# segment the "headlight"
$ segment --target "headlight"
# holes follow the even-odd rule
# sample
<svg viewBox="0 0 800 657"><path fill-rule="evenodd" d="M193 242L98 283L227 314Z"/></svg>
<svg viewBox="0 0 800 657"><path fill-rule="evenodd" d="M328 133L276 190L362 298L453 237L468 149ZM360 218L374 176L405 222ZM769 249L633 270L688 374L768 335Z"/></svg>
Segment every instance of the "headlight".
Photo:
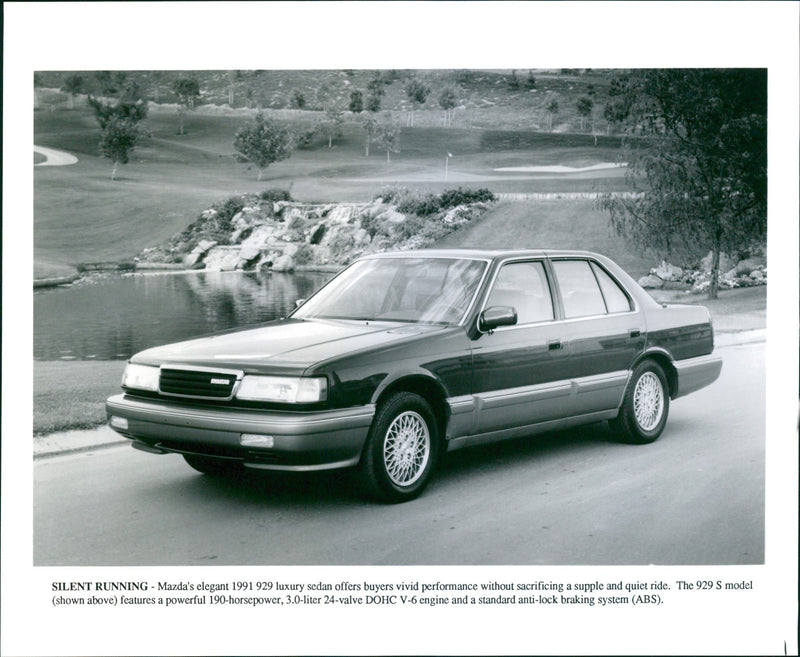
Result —
<svg viewBox="0 0 800 657"><path fill-rule="evenodd" d="M158 391L159 387L159 381L160 369L156 367L128 363L123 374L122 386L129 388L153 391Z"/></svg>
<svg viewBox="0 0 800 657"><path fill-rule="evenodd" d="M301 378L268 376L246 375L243 379L236 394L237 398L242 400L263 401L290 403L309 403L327 400L327 380L323 378Z"/></svg>

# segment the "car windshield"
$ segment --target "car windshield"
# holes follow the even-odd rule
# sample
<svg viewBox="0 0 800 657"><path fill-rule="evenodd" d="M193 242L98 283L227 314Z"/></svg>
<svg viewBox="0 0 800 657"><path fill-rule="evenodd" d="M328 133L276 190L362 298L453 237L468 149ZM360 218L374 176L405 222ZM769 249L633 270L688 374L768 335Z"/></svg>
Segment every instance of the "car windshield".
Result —
<svg viewBox="0 0 800 657"><path fill-rule="evenodd" d="M344 271L299 308L291 317L299 319L316 318L453 324L460 321L469 307L486 266L484 261L441 257L409 257L364 259L355 263Z"/></svg>

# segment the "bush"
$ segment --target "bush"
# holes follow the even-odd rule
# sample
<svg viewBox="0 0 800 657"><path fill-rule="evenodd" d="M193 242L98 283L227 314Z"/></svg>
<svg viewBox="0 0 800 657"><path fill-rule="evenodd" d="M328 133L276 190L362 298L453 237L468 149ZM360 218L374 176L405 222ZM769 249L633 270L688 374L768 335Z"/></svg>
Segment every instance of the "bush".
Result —
<svg viewBox="0 0 800 657"><path fill-rule="evenodd" d="M261 201L268 202L280 202L282 201L289 202L294 201L289 191L277 188L271 188L262 192L259 197Z"/></svg>
<svg viewBox="0 0 800 657"><path fill-rule="evenodd" d="M380 232L382 232L382 224L375 214L368 213L364 213L359 218L360 227L367 231L370 237L373 238Z"/></svg>
<svg viewBox="0 0 800 657"><path fill-rule="evenodd" d="M230 230L231 226L231 221L235 215L242 211L246 205L246 196L231 197L221 203L214 205L213 208L217 212L216 219L217 225L219 229L225 231Z"/></svg>
<svg viewBox="0 0 800 657"><path fill-rule="evenodd" d="M409 193L402 197L397 204L397 210L405 214L414 214L418 216L428 216L460 205L481 202L487 202L496 200L494 193L485 188L475 190L458 187L458 189L445 190L440 194L427 194L423 196Z"/></svg>
<svg viewBox="0 0 800 657"><path fill-rule="evenodd" d="M314 252L313 247L306 243L298 245L300 246L294 256L295 263L298 265L306 265L312 263L314 259Z"/></svg>
<svg viewBox="0 0 800 657"><path fill-rule="evenodd" d="M372 200L382 199L386 203L397 203L403 199L411 195L412 193L407 187L395 185L393 186L387 186L381 189Z"/></svg>

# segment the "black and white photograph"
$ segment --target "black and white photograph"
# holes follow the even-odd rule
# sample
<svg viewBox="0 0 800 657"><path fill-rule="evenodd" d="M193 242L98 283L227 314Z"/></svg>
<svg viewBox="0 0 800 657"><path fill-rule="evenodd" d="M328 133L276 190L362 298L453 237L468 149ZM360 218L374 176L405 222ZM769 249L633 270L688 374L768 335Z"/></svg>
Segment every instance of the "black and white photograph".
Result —
<svg viewBox="0 0 800 657"><path fill-rule="evenodd" d="M797 654L798 240L798 6L791 3L393 3L160 3L106 5L107 14L86 2L7 7L5 95L4 152L2 653L7 654ZM72 17L69 49L52 17ZM174 636L176 624L198 628L194 636ZM769 24L784 42L752 28ZM33 171L23 167L33 135Z"/></svg>

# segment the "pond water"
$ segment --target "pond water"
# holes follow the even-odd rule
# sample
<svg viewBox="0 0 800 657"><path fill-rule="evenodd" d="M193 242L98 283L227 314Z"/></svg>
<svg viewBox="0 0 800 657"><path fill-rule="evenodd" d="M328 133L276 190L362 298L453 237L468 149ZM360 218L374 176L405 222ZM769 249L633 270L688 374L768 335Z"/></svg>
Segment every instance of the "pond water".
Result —
<svg viewBox="0 0 800 657"><path fill-rule="evenodd" d="M34 359L42 360L126 359L142 349L226 329L260 323L284 316L294 308L297 299L306 297L332 277L332 273L263 274L236 272L189 272L191 273L99 274L84 278L72 285L34 291Z"/></svg>

